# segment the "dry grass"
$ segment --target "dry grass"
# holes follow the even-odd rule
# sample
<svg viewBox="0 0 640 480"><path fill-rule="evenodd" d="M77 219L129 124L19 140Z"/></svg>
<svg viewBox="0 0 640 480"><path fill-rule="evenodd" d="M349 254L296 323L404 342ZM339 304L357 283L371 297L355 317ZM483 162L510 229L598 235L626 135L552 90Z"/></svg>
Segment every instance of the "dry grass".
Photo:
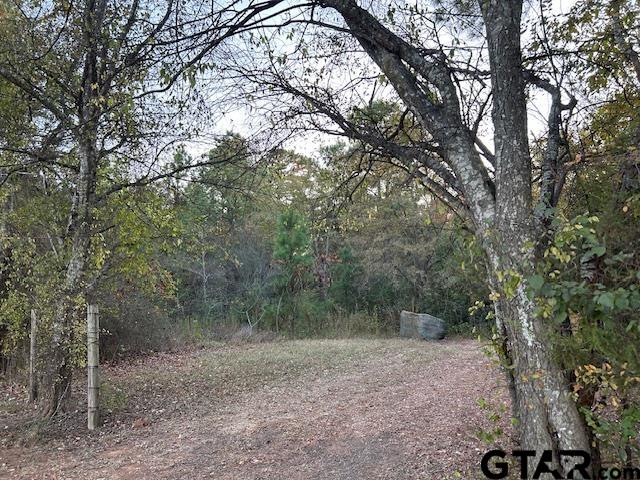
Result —
<svg viewBox="0 0 640 480"><path fill-rule="evenodd" d="M9 478L39 478L38 473L48 472L61 478L212 478L228 479L261 478L444 478L441 473L468 469L470 460L484 447L474 436L478 428L490 427L475 402L479 397L502 399L502 391L496 388L495 373L486 361L475 342L453 341L434 343L395 339L353 339L345 340L307 340L239 345L214 344L204 349L180 354L159 354L140 358L129 364L104 368L102 393L106 424L97 432L89 435L84 429L85 411L81 409L46 425L39 425L38 434L27 435L17 425L26 417L6 411L0 419L11 420L13 439L29 437L29 446L0 451L0 474L9 473ZM77 397L83 396L78 384Z"/></svg>

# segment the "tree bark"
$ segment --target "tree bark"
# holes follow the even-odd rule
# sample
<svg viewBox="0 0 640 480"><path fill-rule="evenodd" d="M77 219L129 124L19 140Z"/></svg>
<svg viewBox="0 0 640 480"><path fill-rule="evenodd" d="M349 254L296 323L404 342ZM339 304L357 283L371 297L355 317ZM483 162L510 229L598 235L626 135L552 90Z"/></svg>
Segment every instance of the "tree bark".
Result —
<svg viewBox="0 0 640 480"><path fill-rule="evenodd" d="M486 255L493 291L502 291L500 278L506 275L516 275L520 280L516 291L502 294L495 306L497 326L504 339L504 352L513 400L514 415L517 419L521 447L525 449L555 451L556 469L565 474L574 466L570 463L558 464L558 450L590 450L588 430L571 396L565 374L554 360L540 320L535 315L533 302L526 295L526 279L533 271L535 237L531 163L529 150L524 73L521 62L520 34L522 2L510 0L489 0L480 3L486 27L491 70L495 156L495 174L491 179L479 155L471 132L461 119L458 94L444 55L439 51L420 51L384 27L375 17L351 0L326 0L322 3L337 10L367 53L383 72L407 107L411 109L440 147L444 163L453 171L470 212L476 234ZM435 102L422 87L424 79L437 88L439 96Z"/></svg>
<svg viewBox="0 0 640 480"><path fill-rule="evenodd" d="M495 304L497 325L504 339L503 359L510 384L510 390L520 443L523 448L534 450L540 454L543 450L553 450L555 459L559 458L559 450L582 450L588 453L591 449L587 427L570 393L569 383L563 371L554 359L549 345L546 341L542 323L535 315L533 302L527 297L525 284L521 282L512 298L501 297ZM515 273L513 262L509 261L510 254L504 253L500 255L493 255L494 272L510 270ZM554 466L565 474L573 467L573 462ZM499 284L494 276L494 284Z"/></svg>
<svg viewBox="0 0 640 480"><path fill-rule="evenodd" d="M534 228L531 168L528 140L526 101L521 60L520 31L522 3L509 0L491 0L481 3L487 34L493 94L493 118L496 171L496 199L495 236L486 243L495 283L499 273L517 276L521 279L515 293L509 298L505 291L496 303L496 318L506 340L505 357L509 365L515 414L519 424L520 441L523 447L534 450L540 454L545 449L554 451L554 461L560 460L559 450L590 450L588 430L571 396L566 376L554 359L540 319L536 317L533 302L527 297L525 280L532 272L534 257ZM569 457L558 466L565 476L574 465Z"/></svg>
<svg viewBox="0 0 640 480"><path fill-rule="evenodd" d="M85 301L77 297L83 293L82 284L85 274L90 247L97 172L96 125L91 121L80 137L78 154L80 162L80 168L68 231L72 234L71 252L59 301L57 305L53 327L52 364L53 370L50 374L51 384L43 412L43 416L52 416L64 410L71 393L71 387L73 360L71 356L71 347L74 341L73 332L73 321L78 319L78 312L76 306Z"/></svg>
<svg viewBox="0 0 640 480"><path fill-rule="evenodd" d="M106 0L86 0L83 15L83 45L85 53L82 76L82 89L78 99L78 116L79 122L76 133L77 153L79 164L75 193L72 203L67 233L71 240L71 247L60 297L57 306L53 325L50 388L43 409L43 417L52 416L64 410L71 393L72 370L74 363L72 356L73 336L73 321L78 319L79 312L77 306L86 304L83 297L84 292L83 283L87 266L91 244L91 230L96 199L96 190L99 155L97 144L99 119L101 113L99 97L104 88L100 89L100 80L98 72L98 55L106 6Z"/></svg>

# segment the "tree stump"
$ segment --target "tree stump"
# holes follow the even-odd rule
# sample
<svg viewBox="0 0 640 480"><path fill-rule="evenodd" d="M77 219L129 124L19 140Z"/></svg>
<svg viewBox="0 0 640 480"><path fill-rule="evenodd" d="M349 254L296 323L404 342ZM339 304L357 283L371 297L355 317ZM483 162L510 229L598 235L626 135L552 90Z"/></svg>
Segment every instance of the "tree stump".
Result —
<svg viewBox="0 0 640 480"><path fill-rule="evenodd" d="M428 340L440 340L444 338L446 334L446 326L443 320L428 314L419 313L415 313L403 310L400 315L400 336L407 338L416 338Z"/></svg>

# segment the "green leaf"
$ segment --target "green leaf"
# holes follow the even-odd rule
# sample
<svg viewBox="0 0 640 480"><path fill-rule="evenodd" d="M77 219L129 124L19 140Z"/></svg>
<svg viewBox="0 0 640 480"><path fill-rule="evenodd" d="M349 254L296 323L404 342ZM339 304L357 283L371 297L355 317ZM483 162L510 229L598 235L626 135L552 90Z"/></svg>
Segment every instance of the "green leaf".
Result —
<svg viewBox="0 0 640 480"><path fill-rule="evenodd" d="M529 285L533 290L538 291L541 289L544 284L544 279L542 276L538 275L534 275L530 277L529 277L528 281Z"/></svg>
<svg viewBox="0 0 640 480"><path fill-rule="evenodd" d="M602 307L613 309L615 304L615 297L613 293L611 292L605 292L601 294L600 294L596 301L599 305L604 306Z"/></svg>
<svg viewBox="0 0 640 480"><path fill-rule="evenodd" d="M565 311L564 309L559 311L555 314L554 318L557 323L561 323L565 321L568 315L566 309Z"/></svg>
<svg viewBox="0 0 640 480"><path fill-rule="evenodd" d="M629 301L627 297L625 296L617 296L615 300L615 307L619 309L627 309L629 306Z"/></svg>

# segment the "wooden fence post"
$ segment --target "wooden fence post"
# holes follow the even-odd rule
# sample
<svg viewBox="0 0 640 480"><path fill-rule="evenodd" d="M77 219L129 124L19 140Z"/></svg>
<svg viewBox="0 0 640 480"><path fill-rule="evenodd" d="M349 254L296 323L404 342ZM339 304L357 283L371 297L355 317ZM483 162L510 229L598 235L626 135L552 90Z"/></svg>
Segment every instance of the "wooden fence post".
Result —
<svg viewBox="0 0 640 480"><path fill-rule="evenodd" d="M36 311L32 309L31 312L31 321L30 344L29 369L29 401L32 402L36 401L38 396L38 388L36 376L36 365L37 343L37 318Z"/></svg>
<svg viewBox="0 0 640 480"><path fill-rule="evenodd" d="M99 422L99 314L97 305L87 305L87 358L88 380L88 429L93 430L98 426Z"/></svg>

